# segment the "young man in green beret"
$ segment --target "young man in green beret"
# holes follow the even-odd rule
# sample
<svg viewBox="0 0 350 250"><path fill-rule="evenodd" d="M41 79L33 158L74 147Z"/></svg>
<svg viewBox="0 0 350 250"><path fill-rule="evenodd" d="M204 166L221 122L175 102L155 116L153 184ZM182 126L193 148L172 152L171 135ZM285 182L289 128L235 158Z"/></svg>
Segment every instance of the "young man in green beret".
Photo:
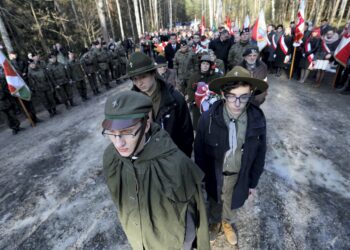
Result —
<svg viewBox="0 0 350 250"><path fill-rule="evenodd" d="M201 190L201 184L204 174L195 164L178 149L167 133L156 124L151 122L149 116L153 107L151 99L145 95L135 91L124 91L108 98L105 105L105 118L102 124L104 135L110 139L111 143L104 152L103 163L104 172L112 198L118 209L118 215L124 230L133 249L138 250L189 249L195 247L199 250L210 250L206 210Z"/></svg>
<svg viewBox="0 0 350 250"><path fill-rule="evenodd" d="M237 236L231 224L235 219L237 209L241 207L250 194L254 192L264 168L266 149L266 123L264 115L260 108L250 103L253 99L254 95L266 91L268 86L266 82L250 77L249 71L237 65L224 77L216 79L209 83L209 90L223 96L222 100L215 102L209 111L203 113L199 122L195 143L195 161L205 174L205 183L209 204L210 240L214 241L221 227L230 245L237 245Z"/></svg>
<svg viewBox="0 0 350 250"><path fill-rule="evenodd" d="M192 150L192 146L194 139L192 123L189 111L185 100L182 94L176 90L173 86L167 83L157 74L156 69L162 66L155 64L153 60L142 52L136 52L131 55L127 68L127 75L121 78L131 78L134 85L133 90L140 92L150 97L152 101L152 119L164 129L167 131L174 142L188 157L191 157Z"/></svg>

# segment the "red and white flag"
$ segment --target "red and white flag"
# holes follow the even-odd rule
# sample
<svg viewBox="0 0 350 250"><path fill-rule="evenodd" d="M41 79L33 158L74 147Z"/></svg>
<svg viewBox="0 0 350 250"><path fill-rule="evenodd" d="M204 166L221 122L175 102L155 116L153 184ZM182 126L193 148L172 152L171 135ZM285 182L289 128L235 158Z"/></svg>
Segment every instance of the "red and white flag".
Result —
<svg viewBox="0 0 350 250"><path fill-rule="evenodd" d="M288 47L285 42L284 35L281 35L281 36L278 42L280 46L281 49L285 55L287 55L289 51L287 50L289 50Z"/></svg>
<svg viewBox="0 0 350 250"><path fill-rule="evenodd" d="M254 25L252 31L252 39L256 41L260 52L261 51L265 46L269 44L269 41L267 35L267 29L265 19L264 12L262 9L259 14L259 16Z"/></svg>
<svg viewBox="0 0 350 250"><path fill-rule="evenodd" d="M200 34L203 35L204 35L205 31L205 18L203 14L202 16L200 30Z"/></svg>
<svg viewBox="0 0 350 250"><path fill-rule="evenodd" d="M350 56L350 33L346 33L348 34L343 35L343 37L335 51L334 56L335 60L343 66L346 67Z"/></svg>
<svg viewBox="0 0 350 250"><path fill-rule="evenodd" d="M11 94L12 95L28 101L31 99L31 92L29 88L21 77L12 66L5 56L1 50L0 51L0 63L4 70L4 72L6 79L8 88Z"/></svg>
<svg viewBox="0 0 350 250"><path fill-rule="evenodd" d="M304 18L305 3L304 0L300 0L299 4L299 8L297 16L298 17L298 21L295 27L295 34L293 46L296 47L300 46L301 43L304 36L305 21Z"/></svg>

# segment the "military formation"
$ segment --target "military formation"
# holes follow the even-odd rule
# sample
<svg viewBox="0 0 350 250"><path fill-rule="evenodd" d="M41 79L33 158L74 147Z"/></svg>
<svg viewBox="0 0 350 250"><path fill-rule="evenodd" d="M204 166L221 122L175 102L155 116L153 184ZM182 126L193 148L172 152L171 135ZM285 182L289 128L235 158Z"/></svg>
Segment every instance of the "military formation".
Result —
<svg viewBox="0 0 350 250"><path fill-rule="evenodd" d="M49 114L52 117L58 114L57 105L64 104L67 110L77 105L74 95L75 88L83 102L88 101L88 85L93 95L98 95L103 87L106 91L112 88L111 83L114 79L117 85L122 82L118 79L126 73L126 66L128 61L126 49L121 43L112 41L108 44L100 40L92 43L90 48L85 48L80 52L70 50L66 50L59 44L55 44L52 51L48 56L48 61L43 61L38 53L28 53L28 60L21 60L15 52L9 52L9 58L12 65L20 76L25 80L32 93L32 101L23 101L25 107L34 123L42 121L37 118L33 103L33 101L40 103ZM0 74L1 89L0 98L0 110L1 117L12 130L12 134L17 134L21 129L19 120L16 116L21 113L22 108L17 99L11 96L7 86L4 72L1 67Z"/></svg>

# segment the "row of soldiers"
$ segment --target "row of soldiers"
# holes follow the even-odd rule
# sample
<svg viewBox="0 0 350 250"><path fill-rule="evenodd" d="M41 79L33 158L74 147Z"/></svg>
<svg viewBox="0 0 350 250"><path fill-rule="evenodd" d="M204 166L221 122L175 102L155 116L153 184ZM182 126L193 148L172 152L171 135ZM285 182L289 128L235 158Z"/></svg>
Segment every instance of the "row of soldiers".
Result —
<svg viewBox="0 0 350 250"><path fill-rule="evenodd" d="M74 85L77 90L83 102L88 100L86 79L87 80L94 95L98 95L100 91L99 85L104 85L107 91L112 87L110 84L111 80L116 80L117 85L119 82L118 78L126 73L126 65L128 61L124 47L119 43L107 44L101 41L93 43L90 49L85 48L82 52L80 57L75 51L69 50L66 54L64 49L59 44L54 46L54 50L48 55L48 63L41 59L39 54L32 53L28 54L28 62L18 59L16 52L9 52L9 58L11 63L18 73L27 83L33 94L33 97L39 101L49 113L50 118L57 114L56 105L61 103L65 105L67 109L76 105L73 94ZM4 74L1 74L2 81L0 107L1 118L6 121L9 127L13 130L14 135L20 130L19 126L19 122L15 115L16 108L18 110L15 99L9 93L6 84ZM31 101L29 102L24 102L30 116L34 123L41 121L36 116L34 107Z"/></svg>

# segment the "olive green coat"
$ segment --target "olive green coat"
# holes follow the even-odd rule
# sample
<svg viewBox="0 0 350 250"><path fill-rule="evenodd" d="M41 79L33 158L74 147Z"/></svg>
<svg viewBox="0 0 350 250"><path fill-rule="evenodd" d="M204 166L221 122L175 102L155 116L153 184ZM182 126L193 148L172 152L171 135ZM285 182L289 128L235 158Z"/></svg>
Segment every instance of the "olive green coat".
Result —
<svg viewBox="0 0 350 250"><path fill-rule="evenodd" d="M156 124L151 124L151 137L138 159L132 162L129 158L121 157L111 143L104 152L103 164L104 172L111 195L118 209L118 213L122 226L133 249L138 250L159 250L172 249L180 250L184 242L187 210L196 212L197 216L196 235L197 250L210 249L206 211L201 189L201 182L204 176L200 169L176 147L167 133Z"/></svg>
<svg viewBox="0 0 350 250"><path fill-rule="evenodd" d="M65 65L62 64L58 62L54 62L56 63L49 63L47 68L47 72L50 79L54 86L60 86L68 83L68 78L66 70Z"/></svg>
<svg viewBox="0 0 350 250"><path fill-rule="evenodd" d="M246 49L250 47L251 47L251 45L248 41L248 43L244 43L238 42L240 43L236 43L230 48L228 56L228 65L229 69L231 69L241 63L243 59L243 54Z"/></svg>
<svg viewBox="0 0 350 250"><path fill-rule="evenodd" d="M175 55L174 58L174 69L176 70L177 76L180 81L183 80L188 80L193 72L198 69L198 64L196 56L192 51L193 50L189 50L185 53L180 50L178 50Z"/></svg>
<svg viewBox="0 0 350 250"><path fill-rule="evenodd" d="M97 49L97 47L94 51L94 56L95 56L97 61L98 67L101 70L108 70L109 68L109 64L111 57L108 51L102 48Z"/></svg>
<svg viewBox="0 0 350 250"><path fill-rule="evenodd" d="M33 69L30 68L28 71L28 78L30 87L35 91L52 91L53 93L53 87L50 81L47 73L45 69L42 68L37 66L37 68Z"/></svg>
<svg viewBox="0 0 350 250"><path fill-rule="evenodd" d="M97 61L97 60L93 52L91 50L87 52L81 57L80 61L86 74L89 75L96 72L98 68Z"/></svg>
<svg viewBox="0 0 350 250"><path fill-rule="evenodd" d="M79 60L75 59L76 60L69 60L67 64L67 68L69 75L70 79L71 79L74 81L79 81L84 80L85 76L82 66Z"/></svg>

